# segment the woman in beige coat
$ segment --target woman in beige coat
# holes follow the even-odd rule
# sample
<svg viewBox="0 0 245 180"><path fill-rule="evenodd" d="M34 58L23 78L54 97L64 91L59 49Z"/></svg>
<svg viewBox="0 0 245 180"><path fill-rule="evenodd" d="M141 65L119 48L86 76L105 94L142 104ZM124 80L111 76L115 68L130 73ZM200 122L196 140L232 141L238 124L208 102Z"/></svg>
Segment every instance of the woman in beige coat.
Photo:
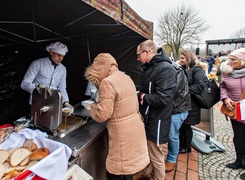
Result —
<svg viewBox="0 0 245 180"><path fill-rule="evenodd" d="M107 179L113 180L126 178L133 174L134 174L146 167L149 163L149 159L145 131L143 123L139 110L139 108L135 85L129 76L119 70L116 60L108 53L100 53L94 60L91 66L88 67L85 73L87 80L94 84L99 91L99 98L98 103L93 103L86 108L90 110L92 118L98 122L106 122L106 126L108 130L109 142L108 153L106 161Z"/></svg>

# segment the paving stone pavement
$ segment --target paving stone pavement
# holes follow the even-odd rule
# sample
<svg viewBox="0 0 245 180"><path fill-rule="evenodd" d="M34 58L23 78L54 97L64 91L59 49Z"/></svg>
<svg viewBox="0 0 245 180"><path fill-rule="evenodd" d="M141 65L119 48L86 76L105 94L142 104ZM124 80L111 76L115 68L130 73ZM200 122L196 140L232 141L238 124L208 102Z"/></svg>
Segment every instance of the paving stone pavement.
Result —
<svg viewBox="0 0 245 180"><path fill-rule="evenodd" d="M231 125L231 123L225 119L224 115L220 113L219 106L220 108L220 104L218 104L214 110L214 135L213 139L214 139L219 142L225 147L226 151L224 152L213 152L210 154L206 154L198 153L198 166L199 180L240 180L240 174L244 173L245 171L241 169L233 170L225 167L226 164L235 161L235 151L233 143L233 133Z"/></svg>

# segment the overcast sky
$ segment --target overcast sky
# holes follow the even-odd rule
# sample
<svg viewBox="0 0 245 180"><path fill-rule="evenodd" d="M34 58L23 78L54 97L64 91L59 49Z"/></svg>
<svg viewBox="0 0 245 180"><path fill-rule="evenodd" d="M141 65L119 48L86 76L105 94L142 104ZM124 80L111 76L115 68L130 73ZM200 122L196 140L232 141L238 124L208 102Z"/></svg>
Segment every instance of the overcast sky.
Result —
<svg viewBox="0 0 245 180"><path fill-rule="evenodd" d="M140 15L143 19L151 21L154 23L154 28L158 27L157 26L158 20L164 12L170 9L174 9L183 2L187 5L191 5L194 9L198 11L201 18L205 19L207 23L210 27L205 33L201 35L201 40L200 44L204 44L206 40L227 39L231 38L231 34L244 27L245 27L245 0L233 0L229 1L217 0L161 0L125 0L133 10Z"/></svg>

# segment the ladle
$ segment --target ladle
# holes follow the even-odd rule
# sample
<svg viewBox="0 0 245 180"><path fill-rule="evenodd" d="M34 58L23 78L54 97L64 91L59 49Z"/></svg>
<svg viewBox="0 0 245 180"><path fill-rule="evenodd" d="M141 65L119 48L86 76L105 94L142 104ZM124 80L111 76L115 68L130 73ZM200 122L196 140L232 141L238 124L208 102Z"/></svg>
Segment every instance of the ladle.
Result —
<svg viewBox="0 0 245 180"><path fill-rule="evenodd" d="M67 107L62 109L62 114L64 115L65 119L65 128L66 126L67 120L67 116L71 115L72 111L72 109Z"/></svg>

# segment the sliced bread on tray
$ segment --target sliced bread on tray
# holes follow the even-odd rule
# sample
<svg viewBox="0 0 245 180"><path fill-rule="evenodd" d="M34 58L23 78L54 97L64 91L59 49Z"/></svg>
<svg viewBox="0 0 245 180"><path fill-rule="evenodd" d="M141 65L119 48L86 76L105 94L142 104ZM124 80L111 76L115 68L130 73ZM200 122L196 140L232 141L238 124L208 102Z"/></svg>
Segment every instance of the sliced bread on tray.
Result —
<svg viewBox="0 0 245 180"><path fill-rule="evenodd" d="M14 150L10 156L9 161L11 165L12 166L16 166L18 165L30 155L30 151L26 148L16 148L18 149Z"/></svg>

